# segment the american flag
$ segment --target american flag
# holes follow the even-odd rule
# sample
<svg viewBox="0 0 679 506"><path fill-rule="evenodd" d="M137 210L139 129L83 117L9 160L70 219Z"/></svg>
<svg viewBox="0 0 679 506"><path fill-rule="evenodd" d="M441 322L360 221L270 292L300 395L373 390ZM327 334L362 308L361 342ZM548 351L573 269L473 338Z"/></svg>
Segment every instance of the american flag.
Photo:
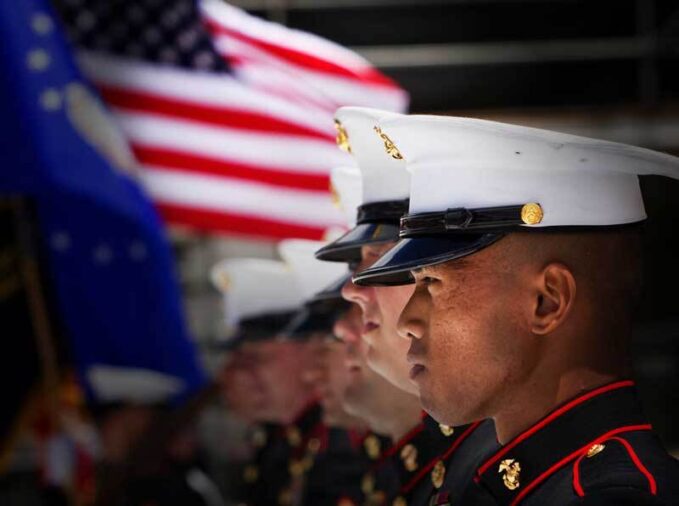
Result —
<svg viewBox="0 0 679 506"><path fill-rule="evenodd" d="M117 119L139 163L141 180L167 222L199 229L270 238L290 237L321 238L327 228L341 225L342 218L329 197L329 170L334 166L352 163L335 147L332 114L340 105L362 105L399 111L407 107L407 94L360 56L325 39L260 19L217 0L52 0L77 51L81 67L98 88Z"/></svg>

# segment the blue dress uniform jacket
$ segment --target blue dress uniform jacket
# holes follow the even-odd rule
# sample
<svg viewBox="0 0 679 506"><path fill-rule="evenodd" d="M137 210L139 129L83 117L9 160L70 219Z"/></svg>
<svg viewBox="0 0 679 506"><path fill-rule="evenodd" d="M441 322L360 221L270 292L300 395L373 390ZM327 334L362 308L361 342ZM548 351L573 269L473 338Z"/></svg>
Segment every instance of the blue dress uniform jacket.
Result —
<svg viewBox="0 0 679 506"><path fill-rule="evenodd" d="M438 424L429 417L429 425L435 425L435 429L449 435L446 450L436 459L435 464L431 466L430 479L431 486L427 492L427 502L415 499L412 504L425 504L429 506L444 506L451 505L480 506L496 504L484 493L480 492L478 488L473 482L474 473L482 462L499 449L494 424L490 419L459 427L450 427Z"/></svg>
<svg viewBox="0 0 679 506"><path fill-rule="evenodd" d="M482 464L477 471L474 482L500 505L543 506L564 506L679 505L679 463L664 450L642 413L632 381L618 381L584 393L559 407L528 429L511 440Z"/></svg>

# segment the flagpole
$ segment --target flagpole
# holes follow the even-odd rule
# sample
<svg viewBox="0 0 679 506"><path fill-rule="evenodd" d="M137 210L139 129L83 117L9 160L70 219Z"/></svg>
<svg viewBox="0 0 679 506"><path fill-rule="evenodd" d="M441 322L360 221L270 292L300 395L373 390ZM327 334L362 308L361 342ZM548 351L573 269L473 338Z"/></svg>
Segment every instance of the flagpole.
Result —
<svg viewBox="0 0 679 506"><path fill-rule="evenodd" d="M37 258L37 240L33 217L26 203L26 199L21 197L14 197L9 199L11 208L13 212L20 253L20 268L27 296L42 373L42 389L48 408L48 415L53 428L57 425L59 408L58 393L59 378L57 352L54 343L52 326L50 320L43 288L41 284L39 265Z"/></svg>

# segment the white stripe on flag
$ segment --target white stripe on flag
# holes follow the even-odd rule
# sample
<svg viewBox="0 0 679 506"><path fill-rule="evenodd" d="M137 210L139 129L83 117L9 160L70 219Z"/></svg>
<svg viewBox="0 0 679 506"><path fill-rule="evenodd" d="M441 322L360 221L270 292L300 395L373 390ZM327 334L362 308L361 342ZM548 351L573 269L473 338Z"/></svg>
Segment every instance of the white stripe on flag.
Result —
<svg viewBox="0 0 679 506"><path fill-rule="evenodd" d="M343 226L343 217L328 197L326 192L298 191L278 188L274 190L263 185L249 183L234 179L168 170L145 165L142 175L146 188L156 201L232 213L240 213L267 219L274 219L303 225L324 227L329 226Z"/></svg>

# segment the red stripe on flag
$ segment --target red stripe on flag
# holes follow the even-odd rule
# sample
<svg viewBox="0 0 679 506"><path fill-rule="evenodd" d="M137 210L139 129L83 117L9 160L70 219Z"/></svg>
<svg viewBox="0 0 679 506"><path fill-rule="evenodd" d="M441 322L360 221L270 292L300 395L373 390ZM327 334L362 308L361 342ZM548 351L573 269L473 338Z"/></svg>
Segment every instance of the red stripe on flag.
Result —
<svg viewBox="0 0 679 506"><path fill-rule="evenodd" d="M365 84L373 84L397 89L395 82L374 68L367 65L361 69L350 69L339 65L327 59L323 59L288 47L279 46L250 36L222 25L211 19L205 19L206 23L213 33L222 34L228 37L232 37L253 45L293 64L319 72L359 80Z"/></svg>
<svg viewBox="0 0 679 506"><path fill-rule="evenodd" d="M233 213L225 213L175 205L156 201L155 204L163 218L170 224L190 226L195 229L211 232L219 231L233 235L240 235L246 237L256 237L266 239L282 239L292 237L319 240L323 238L326 229L321 228L259 218L247 215L241 215Z"/></svg>
<svg viewBox="0 0 679 506"><path fill-rule="evenodd" d="M275 186L300 190L321 191L329 191L329 176L325 174L307 174L289 171L281 171L230 161L217 160L213 158L189 154L175 150L154 148L133 144L132 149L138 161L143 165L153 165L161 169L164 168L190 172L215 175L262 183Z"/></svg>
<svg viewBox="0 0 679 506"><path fill-rule="evenodd" d="M126 109L151 113L174 118L179 118L231 128L261 132L272 132L288 135L296 135L330 141L335 140L331 134L325 134L272 116L225 107L207 106L187 102L142 92L119 88L107 85L103 83L98 83L98 87L103 97L109 105Z"/></svg>

